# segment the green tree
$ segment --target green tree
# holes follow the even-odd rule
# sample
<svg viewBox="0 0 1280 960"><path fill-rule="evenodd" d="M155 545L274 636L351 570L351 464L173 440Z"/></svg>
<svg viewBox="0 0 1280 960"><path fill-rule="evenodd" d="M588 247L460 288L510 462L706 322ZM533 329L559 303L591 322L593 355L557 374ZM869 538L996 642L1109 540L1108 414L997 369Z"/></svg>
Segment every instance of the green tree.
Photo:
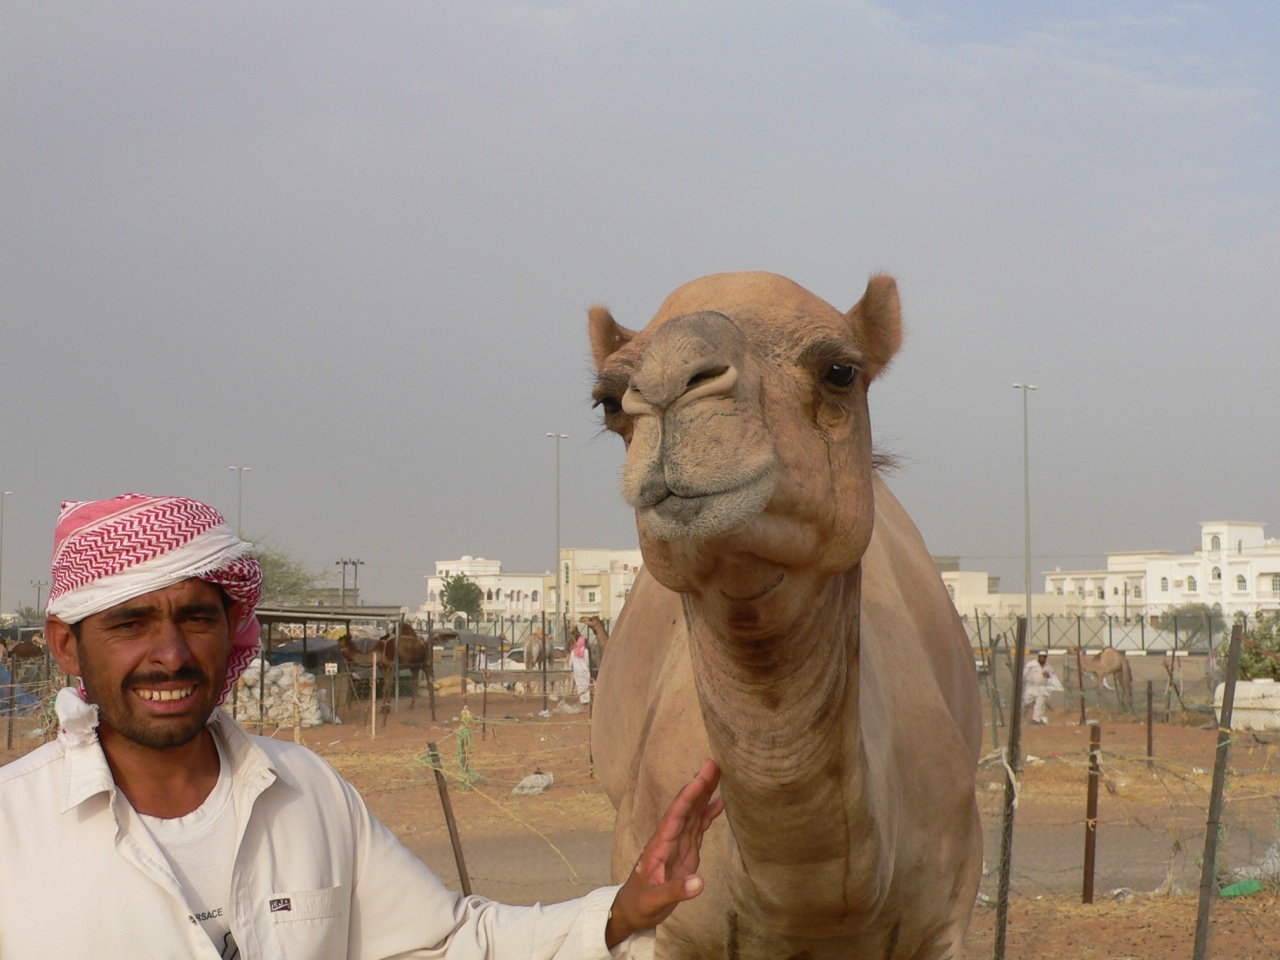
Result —
<svg viewBox="0 0 1280 960"><path fill-rule="evenodd" d="M43 613L32 606L28 605L23 605L18 608L16 612L17 622L19 626L38 626L43 624L45 620Z"/></svg>
<svg viewBox="0 0 1280 960"><path fill-rule="evenodd" d="M263 573L262 604L267 605L296 605L312 602L323 587L324 579L322 575L284 549L260 537L251 554L261 565Z"/></svg>
<svg viewBox="0 0 1280 960"><path fill-rule="evenodd" d="M1241 644L1238 680L1271 679L1280 680L1280 615L1262 615L1253 622L1253 628L1242 635L1249 642ZM1229 638L1218 649L1218 660L1225 667L1229 650Z"/></svg>
<svg viewBox="0 0 1280 960"><path fill-rule="evenodd" d="M474 619L480 619L482 614L481 606L483 598L481 588L464 574L460 573L444 579L441 591L441 600L446 618L456 613L463 613Z"/></svg>

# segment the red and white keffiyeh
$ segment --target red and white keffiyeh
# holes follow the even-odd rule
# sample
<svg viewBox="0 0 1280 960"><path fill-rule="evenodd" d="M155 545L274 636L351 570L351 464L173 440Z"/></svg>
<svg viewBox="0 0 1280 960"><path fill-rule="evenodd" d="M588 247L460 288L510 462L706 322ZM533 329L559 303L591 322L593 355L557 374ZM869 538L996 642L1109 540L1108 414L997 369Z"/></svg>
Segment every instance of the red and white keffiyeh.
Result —
<svg viewBox="0 0 1280 960"><path fill-rule="evenodd" d="M190 498L126 494L109 500L63 503L55 535L48 613L72 624L141 595L193 578L217 584L234 600L247 606L248 613L232 640L225 685L218 703L228 695L236 680L256 655L261 631L254 610L261 597L262 573L258 561L247 554L253 545L241 541L216 509Z"/></svg>

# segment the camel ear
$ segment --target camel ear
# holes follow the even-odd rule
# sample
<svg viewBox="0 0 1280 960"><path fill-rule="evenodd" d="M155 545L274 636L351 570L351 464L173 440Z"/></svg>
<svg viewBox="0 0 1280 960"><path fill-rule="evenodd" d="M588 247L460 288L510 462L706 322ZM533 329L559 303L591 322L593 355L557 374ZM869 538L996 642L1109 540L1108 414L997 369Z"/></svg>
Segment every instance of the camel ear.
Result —
<svg viewBox="0 0 1280 960"><path fill-rule="evenodd" d="M627 329L616 323L608 309L600 305L589 308L589 334L596 371L601 370L609 357L636 336L635 332Z"/></svg>
<svg viewBox="0 0 1280 960"><path fill-rule="evenodd" d="M876 274L870 280L863 297L846 315L851 325L854 336L863 350L867 359L865 374L868 381L872 380L886 367L900 347L902 338L900 303L895 280L886 274Z"/></svg>

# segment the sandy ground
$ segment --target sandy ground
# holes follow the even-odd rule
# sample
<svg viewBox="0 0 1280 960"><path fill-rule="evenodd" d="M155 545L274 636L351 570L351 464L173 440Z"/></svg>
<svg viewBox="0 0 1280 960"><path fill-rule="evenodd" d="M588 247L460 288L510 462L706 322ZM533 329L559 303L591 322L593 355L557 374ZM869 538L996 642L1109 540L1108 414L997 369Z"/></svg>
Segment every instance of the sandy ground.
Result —
<svg viewBox="0 0 1280 960"><path fill-rule="evenodd" d="M1060 723L1025 730L1024 749L1034 759L1025 767L1016 822L1008 956L1016 958L1190 958L1215 733L1201 717L1155 727L1156 764L1147 768L1145 726L1104 715L1096 905L1080 905L1088 728ZM364 723L304 730L304 741L358 787L375 813L451 886L458 878L433 772L425 760L428 741L438 742L474 891L517 904L566 899L608 882L612 807L591 774L589 727L586 714L538 716L542 698L489 695L487 728L472 723L468 758L475 777L458 776L459 697L441 696L433 724L424 700L381 723L375 740ZM1243 735L1231 755L1224 851L1226 867L1255 862L1276 838L1280 799L1280 748L1272 738ZM1280 900L1271 893L1215 903L1211 957L1280 957ZM994 760L979 768L978 795L986 839L985 895L994 896L1002 773ZM964 956L989 957L995 910L980 900ZM512 797L511 787L535 770L554 773L556 783L540 797ZM13 751L0 751L4 763L39 744L22 736L30 722L18 721ZM1115 901L1109 892L1125 886L1133 898ZM482 703L473 695L468 706L478 714ZM1174 895L1150 896L1161 884ZM988 726L983 752L992 750Z"/></svg>

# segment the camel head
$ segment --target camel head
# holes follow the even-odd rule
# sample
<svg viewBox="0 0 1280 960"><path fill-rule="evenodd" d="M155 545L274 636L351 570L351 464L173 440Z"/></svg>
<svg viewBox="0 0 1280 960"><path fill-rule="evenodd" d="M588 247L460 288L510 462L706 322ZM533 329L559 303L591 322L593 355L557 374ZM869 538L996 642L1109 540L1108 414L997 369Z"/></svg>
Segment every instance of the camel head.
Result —
<svg viewBox="0 0 1280 960"><path fill-rule="evenodd" d="M895 354L901 339L899 300L893 278L874 275L860 301L844 314L788 279L769 273L732 273L703 277L674 291L645 328L637 333L620 326L603 306L590 309L589 331L598 377L592 393L606 424L628 447L621 485L624 499L635 509L644 560L661 583L680 592L698 591L717 578L733 578L736 591L768 590L789 572L804 570L828 576L853 568L868 546L873 519L873 463L866 388Z"/></svg>

